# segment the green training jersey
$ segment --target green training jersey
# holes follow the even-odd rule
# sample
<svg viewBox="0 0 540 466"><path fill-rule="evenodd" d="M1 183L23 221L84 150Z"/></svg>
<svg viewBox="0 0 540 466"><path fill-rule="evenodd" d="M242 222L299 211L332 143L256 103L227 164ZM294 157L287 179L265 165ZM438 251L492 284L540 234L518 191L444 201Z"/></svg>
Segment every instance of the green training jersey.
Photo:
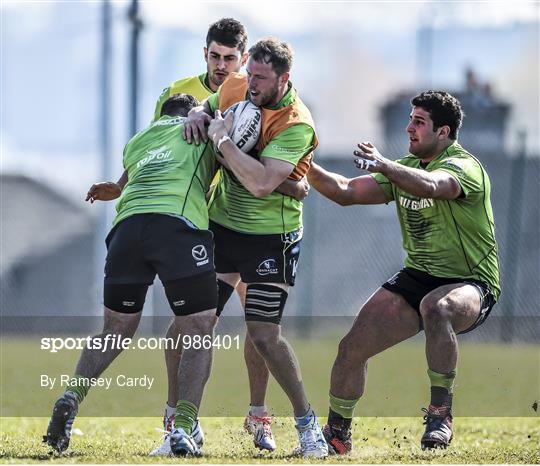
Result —
<svg viewBox="0 0 540 466"><path fill-rule="evenodd" d="M117 215L113 222L114 225L131 215L147 213L158 213L182 216L194 224L197 228L208 229L208 216L205 195L217 168L217 164L211 143L198 145L189 144L182 139L181 132L184 118L164 116L144 130L135 135L124 148L123 163L128 173L128 181L116 206Z"/></svg>
<svg viewBox="0 0 540 466"><path fill-rule="evenodd" d="M164 103L169 97L175 94L183 93L191 95L199 101L202 101L212 95L213 91L206 84L207 73L203 73L203 74L178 80L174 82L168 87L163 90L156 103L153 121L157 121L161 115L161 110Z"/></svg>
<svg viewBox="0 0 540 466"><path fill-rule="evenodd" d="M379 173L372 175L384 192L388 201L395 201L401 228L404 248L407 254L405 265L438 277L462 278L478 280L489 286L496 300L500 294L499 267L495 229L490 198L491 187L489 178L479 161L455 142L426 166L421 165L421 159L410 154L396 162L409 167L431 171L444 171L450 173L460 184L463 194L455 200L442 200L417 197L407 193L393 184L383 175Z"/></svg>
<svg viewBox="0 0 540 466"><path fill-rule="evenodd" d="M302 225L302 202L288 196L274 192L261 199L255 197L239 182L232 172L223 168L221 172L221 177L211 199L209 206L209 214L211 220L225 227L242 233L253 234L277 234L286 233L300 229ZM295 166L303 156L312 151L313 145L314 130L308 124L300 123L282 131L258 154L257 158L270 157L288 162ZM288 91L274 109L278 109L290 105L296 98L296 91L291 85ZM219 91L208 99L209 106L214 112L218 107Z"/></svg>

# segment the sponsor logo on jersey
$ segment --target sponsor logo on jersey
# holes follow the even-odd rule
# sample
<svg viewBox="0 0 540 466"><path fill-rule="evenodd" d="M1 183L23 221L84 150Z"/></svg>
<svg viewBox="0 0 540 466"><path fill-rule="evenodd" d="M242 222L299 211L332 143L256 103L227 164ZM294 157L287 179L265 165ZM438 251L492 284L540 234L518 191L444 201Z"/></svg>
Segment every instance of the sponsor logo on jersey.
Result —
<svg viewBox="0 0 540 466"><path fill-rule="evenodd" d="M151 125L154 126L169 126L182 124L186 121L186 117L178 117L180 116L172 118L158 120Z"/></svg>
<svg viewBox="0 0 540 466"><path fill-rule="evenodd" d="M298 151L296 150L291 150L287 148L280 146L279 146L275 144L270 145L270 146L272 150L278 153L281 153L293 155L297 154Z"/></svg>
<svg viewBox="0 0 540 466"><path fill-rule="evenodd" d="M452 158L446 160L441 164L439 168L443 168L446 167L452 169L456 169L459 171L463 171L470 167L470 163L469 160L465 159Z"/></svg>
<svg viewBox="0 0 540 466"><path fill-rule="evenodd" d="M262 262L259 265L256 270L257 274L263 276L271 274L277 274L278 272L278 268L276 267L276 263L275 259L267 259Z"/></svg>
<svg viewBox="0 0 540 466"><path fill-rule="evenodd" d="M137 169L149 163L159 163L167 161L171 159L171 151L168 147L164 145L156 149L148 150L147 153L148 155L142 159L137 163Z"/></svg>
<svg viewBox="0 0 540 466"><path fill-rule="evenodd" d="M192 248L192 257L195 259L197 267L207 264L209 262L208 255L207 251L204 245L197 245Z"/></svg>
<svg viewBox="0 0 540 466"><path fill-rule="evenodd" d="M415 200L400 196L399 199L400 205L406 209L411 210L417 211L434 206L434 200L429 198L422 198Z"/></svg>

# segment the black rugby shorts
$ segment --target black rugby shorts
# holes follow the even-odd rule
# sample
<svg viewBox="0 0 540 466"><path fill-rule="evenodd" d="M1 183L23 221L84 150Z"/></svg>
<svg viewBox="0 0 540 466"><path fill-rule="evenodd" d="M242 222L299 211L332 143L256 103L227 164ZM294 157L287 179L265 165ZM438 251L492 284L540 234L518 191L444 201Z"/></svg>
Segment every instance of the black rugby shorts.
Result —
<svg viewBox="0 0 540 466"><path fill-rule="evenodd" d="M190 226L185 220L171 215L157 214L138 214L127 218L116 225L106 238L107 252L105 271L105 284L151 284L157 274L163 283L208 272L214 271L213 248L212 233L207 230L200 230Z"/></svg>
<svg viewBox="0 0 540 466"><path fill-rule="evenodd" d="M423 330L423 324L420 312L420 303L425 296L435 289L445 285L457 283L463 283L472 285L476 287L481 297L481 311L476 321L467 329L459 333L461 334L469 332L483 323L487 318L496 301L486 284L474 280L459 278L452 278L436 277L425 272L410 268L405 267L385 282L381 287L401 295L414 310L418 313L419 319L420 330Z"/></svg>
<svg viewBox="0 0 540 466"><path fill-rule="evenodd" d="M295 282L302 239L302 229L284 234L273 234L263 235L242 233L231 230L213 222L210 222L210 230L214 233L215 253L215 264L217 273L240 273L241 279L244 283L283 283L293 286Z"/></svg>

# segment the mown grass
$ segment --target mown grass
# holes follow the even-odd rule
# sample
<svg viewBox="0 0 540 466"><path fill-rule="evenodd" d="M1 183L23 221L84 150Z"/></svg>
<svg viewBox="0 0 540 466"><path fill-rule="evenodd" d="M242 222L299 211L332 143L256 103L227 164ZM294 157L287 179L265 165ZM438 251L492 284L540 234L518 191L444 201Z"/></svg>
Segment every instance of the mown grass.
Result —
<svg viewBox="0 0 540 466"><path fill-rule="evenodd" d="M57 462L64 463L302 463L307 461L289 456L298 440L290 415L290 404L275 382L271 380L267 400L271 412L276 415L273 429L279 449L272 454L262 454L253 447L251 439L242 429L242 423L249 401L247 377L241 349L216 351L213 370L201 407L206 438L205 457L201 459L152 458L147 455L160 442L160 419L166 394L166 380L162 351L127 350L102 376L114 378L118 374L155 377L153 389L112 387L108 390L93 388L81 406L75 426L83 432L83 436L74 436L69 450L61 456L50 454L50 449L41 443L54 401L65 389L56 387L52 390L40 386L40 375L71 374L79 355L79 350L52 354L39 349L39 339L3 338L1 342L1 416L0 463ZM418 445L423 429L420 408L430 401L423 341L414 341L392 348L371 360L366 391L357 409L354 425L354 453L346 457L333 457L325 462L338 463L540 463L540 423L536 409L540 396L540 352L537 345L462 344L454 399L455 437L451 447L446 451L423 452ZM298 356L308 397L323 423L327 410L330 371L339 339L332 338L292 341Z"/></svg>
<svg viewBox="0 0 540 466"><path fill-rule="evenodd" d="M199 463L360 463L444 463L454 464L477 463L517 464L521 463L536 464L540 463L540 424L537 418L455 418L455 439L447 450L422 451L419 446L419 439L423 430L421 418L357 418L354 423L354 452L346 457L333 457L328 460L306 460L289 456L298 441L291 418L275 418L273 426L274 433L278 446L276 452L269 454L261 453L252 446L251 439L242 429L242 418L204 418L202 422L206 434L205 455L202 459L152 458L147 453L160 443L160 435L154 428L160 425L160 418L82 418L76 420L75 427L81 430L84 435L74 435L68 450L62 455L50 454L50 448L40 442L48 422L48 418L1 418L0 462L5 463Z"/></svg>

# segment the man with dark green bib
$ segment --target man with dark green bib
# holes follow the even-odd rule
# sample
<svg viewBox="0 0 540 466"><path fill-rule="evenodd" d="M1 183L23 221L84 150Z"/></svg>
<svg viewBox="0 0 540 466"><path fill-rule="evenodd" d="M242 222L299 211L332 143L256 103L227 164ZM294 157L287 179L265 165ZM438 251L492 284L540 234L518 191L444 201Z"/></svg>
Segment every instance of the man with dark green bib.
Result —
<svg viewBox="0 0 540 466"><path fill-rule="evenodd" d="M368 170L372 174L349 179L313 164L308 176L310 183L321 194L342 205L395 203L406 253L405 267L382 285L362 307L351 329L341 341L331 376L329 419L323 430L331 451L344 455L352 450L351 423L355 407L364 391L368 359L424 329L426 340L427 371L431 385L431 400L425 416L426 429L420 443L423 449L446 448L452 439L452 402L458 352L457 334L469 332L484 322L500 294L498 258L490 196L491 187L488 175L478 160L459 145L457 139L463 116L459 101L450 94L440 91L426 91L414 97L407 131L409 138L409 155L395 162L383 157L370 142L360 143L355 153L357 167Z"/></svg>

